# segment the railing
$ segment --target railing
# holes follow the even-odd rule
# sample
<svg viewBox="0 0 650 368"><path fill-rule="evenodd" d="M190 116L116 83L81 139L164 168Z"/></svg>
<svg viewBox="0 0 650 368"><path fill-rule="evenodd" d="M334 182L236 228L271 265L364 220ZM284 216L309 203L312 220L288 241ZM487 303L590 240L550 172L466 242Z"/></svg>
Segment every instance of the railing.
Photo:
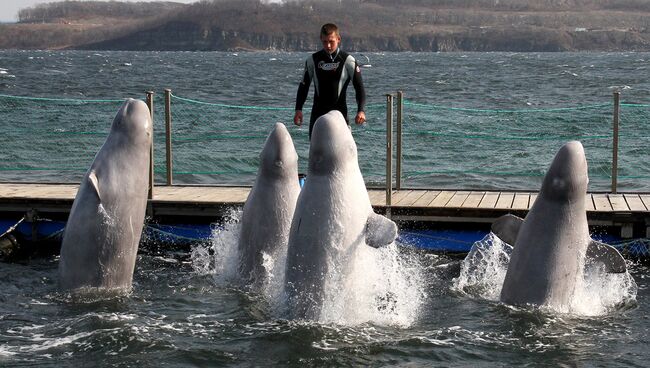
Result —
<svg viewBox="0 0 650 368"><path fill-rule="evenodd" d="M352 129L358 144L360 167L369 184L385 186L389 197L393 188L414 187L458 188L460 182L463 189L514 189L537 188L556 150L567 140L580 140L585 147L590 170L591 189L617 191L622 188L627 191L649 191L650 170L647 146L650 105L621 103L617 92L613 102L564 108L487 109L441 106L405 99L402 92L386 96L387 103L368 106L367 116L375 118L365 127ZM273 122L291 120L293 108L238 105L204 102L174 95L170 89L163 94L148 93L146 98L154 118L154 142L165 142L165 149L152 151L152 182L172 184L176 181L187 183L251 184L255 176L259 152ZM112 118L123 100L86 100L37 98L0 95L0 115L5 131L0 141L0 153L4 154L0 175L3 181L76 182L83 175L106 136ZM306 168L308 148L307 132L305 128L292 134L300 159L302 171ZM391 125L396 114L394 127L384 125L381 116ZM386 172L380 169L384 162L382 157L386 157Z"/></svg>

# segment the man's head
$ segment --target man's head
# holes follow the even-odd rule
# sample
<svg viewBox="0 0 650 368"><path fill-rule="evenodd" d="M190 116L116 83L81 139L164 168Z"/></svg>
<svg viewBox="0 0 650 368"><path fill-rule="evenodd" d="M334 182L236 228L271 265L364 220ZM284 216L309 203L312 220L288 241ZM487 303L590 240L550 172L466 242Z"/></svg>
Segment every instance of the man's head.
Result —
<svg viewBox="0 0 650 368"><path fill-rule="evenodd" d="M323 45L323 49L330 54L334 53L338 48L340 44L341 39L339 31L336 25L331 23L327 23L321 27L320 38Z"/></svg>

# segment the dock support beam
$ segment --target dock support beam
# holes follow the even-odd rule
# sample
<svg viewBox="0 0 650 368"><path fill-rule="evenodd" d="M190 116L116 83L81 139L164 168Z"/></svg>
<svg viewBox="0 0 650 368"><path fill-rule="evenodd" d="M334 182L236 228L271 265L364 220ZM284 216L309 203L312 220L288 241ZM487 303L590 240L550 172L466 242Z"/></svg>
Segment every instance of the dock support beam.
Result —
<svg viewBox="0 0 650 368"><path fill-rule="evenodd" d="M387 214L389 213L392 202L392 140L393 118L393 97L391 94L387 94L386 97L386 200Z"/></svg>
<svg viewBox="0 0 650 368"><path fill-rule="evenodd" d="M611 193L617 193L617 184L618 162L619 129L620 109L620 91L614 91L614 101L613 124L613 133L612 172Z"/></svg>
<svg viewBox="0 0 650 368"><path fill-rule="evenodd" d="M167 186L173 185L173 177L172 144L171 138L172 132L171 100L171 89L165 89L165 124L166 146L166 168Z"/></svg>
<svg viewBox="0 0 650 368"><path fill-rule="evenodd" d="M397 122L396 141L396 189L401 191L402 185L402 134L403 112L403 91L397 91L397 103L396 118Z"/></svg>
<svg viewBox="0 0 650 368"><path fill-rule="evenodd" d="M146 91L146 103L149 108L151 116L152 126L152 138L150 150L149 180L149 187L148 198L153 200L154 190L154 141L153 137L154 137L153 131L154 113L154 91Z"/></svg>

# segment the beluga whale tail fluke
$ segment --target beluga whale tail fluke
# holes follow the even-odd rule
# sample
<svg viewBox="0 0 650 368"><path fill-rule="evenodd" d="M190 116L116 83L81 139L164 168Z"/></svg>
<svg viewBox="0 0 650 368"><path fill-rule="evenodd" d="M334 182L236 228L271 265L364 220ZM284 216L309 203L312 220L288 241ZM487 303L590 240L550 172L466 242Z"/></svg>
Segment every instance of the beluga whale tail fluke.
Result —
<svg viewBox="0 0 650 368"><path fill-rule="evenodd" d="M617 273L626 271L625 261L616 249L608 245L595 241L589 235L585 204L588 181L587 163L582 143L572 140L559 149L545 176L539 194L524 220L510 214L495 220L492 226L492 232L503 241L514 246L499 299L506 303L516 305L531 304L541 306L548 306L565 311L569 306L577 284L583 275L585 262L602 262L608 272Z"/></svg>
<svg viewBox="0 0 650 368"><path fill-rule="evenodd" d="M258 284L264 281L267 271L264 267L264 254L269 255L273 259L285 260L290 227L300 189L298 178L298 157L292 139L285 125L281 123L276 123L266 140L264 147L260 155L260 164L255 182L244 205L240 228L240 234L238 243L239 259L239 273L243 279Z"/></svg>
<svg viewBox="0 0 650 368"><path fill-rule="evenodd" d="M325 296L345 291L348 267L357 255L358 248L364 246L381 247L392 243L397 238L397 227L394 222L383 216L374 213L358 163L357 148L351 133L341 113L337 111L332 111L318 118L313 129L310 147L307 178L298 198L289 236L285 281L285 288L291 317L316 320L320 318Z"/></svg>
<svg viewBox="0 0 650 368"><path fill-rule="evenodd" d="M59 265L60 286L66 290L86 288L119 289L131 289L132 281L138 247L143 226L147 202L150 149L152 138L152 122L147 104L139 100L127 99L116 114L107 138L81 182L65 228Z"/></svg>

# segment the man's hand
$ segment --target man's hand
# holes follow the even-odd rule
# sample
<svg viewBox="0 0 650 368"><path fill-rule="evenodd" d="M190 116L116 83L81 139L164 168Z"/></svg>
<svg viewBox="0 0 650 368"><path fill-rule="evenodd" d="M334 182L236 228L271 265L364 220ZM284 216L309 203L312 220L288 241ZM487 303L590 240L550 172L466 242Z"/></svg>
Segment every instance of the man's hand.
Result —
<svg viewBox="0 0 650 368"><path fill-rule="evenodd" d="M295 111L294 119L294 124L298 126L301 126L303 121L303 115L302 111L296 110L298 111Z"/></svg>
<svg viewBox="0 0 650 368"><path fill-rule="evenodd" d="M364 124L366 121L366 119L365 112L361 111L359 111L356 116L355 119L355 123L358 125Z"/></svg>

